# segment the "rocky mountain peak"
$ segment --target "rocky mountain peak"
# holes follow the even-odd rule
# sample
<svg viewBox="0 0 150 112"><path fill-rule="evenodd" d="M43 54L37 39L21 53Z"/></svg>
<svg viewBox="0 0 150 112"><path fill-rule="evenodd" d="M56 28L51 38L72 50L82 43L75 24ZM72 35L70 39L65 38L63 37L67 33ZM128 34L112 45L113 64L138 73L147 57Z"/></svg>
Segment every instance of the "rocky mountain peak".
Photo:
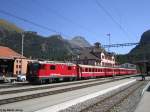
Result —
<svg viewBox="0 0 150 112"><path fill-rule="evenodd" d="M84 37L80 36L77 36L73 38L69 41L72 45L80 47L90 47L91 45L90 44Z"/></svg>

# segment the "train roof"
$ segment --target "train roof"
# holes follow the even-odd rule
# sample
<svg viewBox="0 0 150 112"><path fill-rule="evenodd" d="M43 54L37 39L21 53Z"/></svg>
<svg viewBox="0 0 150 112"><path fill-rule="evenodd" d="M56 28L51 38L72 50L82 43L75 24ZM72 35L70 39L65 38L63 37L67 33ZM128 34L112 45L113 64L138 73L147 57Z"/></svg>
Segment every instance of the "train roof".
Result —
<svg viewBox="0 0 150 112"><path fill-rule="evenodd" d="M30 63L34 63L45 64L61 64L71 66L76 66L76 64L67 62L65 63L66 62L54 61L35 61ZM81 67L85 67L92 68L110 68L123 69L131 69L129 70L133 69L137 69L135 68L129 68L117 67L113 67L101 66L87 65L77 64Z"/></svg>
<svg viewBox="0 0 150 112"><path fill-rule="evenodd" d="M79 64L79 66L83 67L96 68L114 68L112 67L108 67L100 66L88 65L83 65Z"/></svg>
<svg viewBox="0 0 150 112"><path fill-rule="evenodd" d="M100 66L88 65L83 65L79 64L80 67L84 67L93 68L110 68L123 69L131 69L129 70L134 69L136 68L129 68L117 67L112 67Z"/></svg>
<svg viewBox="0 0 150 112"><path fill-rule="evenodd" d="M33 63L46 64L62 64L70 66L75 66L75 64L71 63L66 62L68 63L56 61L33 61L35 62L31 62Z"/></svg>

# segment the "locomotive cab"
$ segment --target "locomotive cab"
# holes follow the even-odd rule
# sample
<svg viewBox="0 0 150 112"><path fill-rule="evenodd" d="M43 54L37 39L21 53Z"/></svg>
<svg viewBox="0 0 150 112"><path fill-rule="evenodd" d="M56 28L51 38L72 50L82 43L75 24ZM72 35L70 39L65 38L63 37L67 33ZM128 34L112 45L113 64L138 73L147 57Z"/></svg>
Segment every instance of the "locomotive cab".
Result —
<svg viewBox="0 0 150 112"><path fill-rule="evenodd" d="M41 66L41 64L39 63L29 63L27 66L27 81L32 82L36 82L38 79L39 81L38 77L38 73Z"/></svg>

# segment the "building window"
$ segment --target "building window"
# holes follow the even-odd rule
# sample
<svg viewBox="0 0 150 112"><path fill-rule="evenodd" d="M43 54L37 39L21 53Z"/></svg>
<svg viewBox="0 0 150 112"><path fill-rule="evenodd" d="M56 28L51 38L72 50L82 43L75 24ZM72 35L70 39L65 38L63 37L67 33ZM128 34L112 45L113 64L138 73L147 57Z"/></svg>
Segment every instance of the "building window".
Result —
<svg viewBox="0 0 150 112"><path fill-rule="evenodd" d="M18 74L18 71L16 71L16 74Z"/></svg>
<svg viewBox="0 0 150 112"><path fill-rule="evenodd" d="M18 63L18 60L15 61Z"/></svg>
<svg viewBox="0 0 150 112"><path fill-rule="evenodd" d="M104 56L102 54L102 59L104 59Z"/></svg>
<svg viewBox="0 0 150 112"><path fill-rule="evenodd" d="M21 65L19 65L19 68L21 68Z"/></svg>
<svg viewBox="0 0 150 112"><path fill-rule="evenodd" d="M19 74L21 74L21 71L19 71Z"/></svg>
<svg viewBox="0 0 150 112"><path fill-rule="evenodd" d="M16 65L16 68L18 68L18 65Z"/></svg>
<svg viewBox="0 0 150 112"><path fill-rule="evenodd" d="M18 62L21 63L21 60Z"/></svg>

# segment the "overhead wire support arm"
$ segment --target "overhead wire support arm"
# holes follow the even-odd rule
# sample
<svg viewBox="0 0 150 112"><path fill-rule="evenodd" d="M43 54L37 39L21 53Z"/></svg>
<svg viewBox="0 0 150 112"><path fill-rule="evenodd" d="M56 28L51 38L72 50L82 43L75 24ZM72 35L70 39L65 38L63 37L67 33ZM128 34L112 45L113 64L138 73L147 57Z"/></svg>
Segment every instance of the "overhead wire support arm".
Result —
<svg viewBox="0 0 150 112"><path fill-rule="evenodd" d="M141 44L139 43L124 43L122 44L113 44L107 45L103 45L101 46L105 48L114 47L118 47L131 46Z"/></svg>

